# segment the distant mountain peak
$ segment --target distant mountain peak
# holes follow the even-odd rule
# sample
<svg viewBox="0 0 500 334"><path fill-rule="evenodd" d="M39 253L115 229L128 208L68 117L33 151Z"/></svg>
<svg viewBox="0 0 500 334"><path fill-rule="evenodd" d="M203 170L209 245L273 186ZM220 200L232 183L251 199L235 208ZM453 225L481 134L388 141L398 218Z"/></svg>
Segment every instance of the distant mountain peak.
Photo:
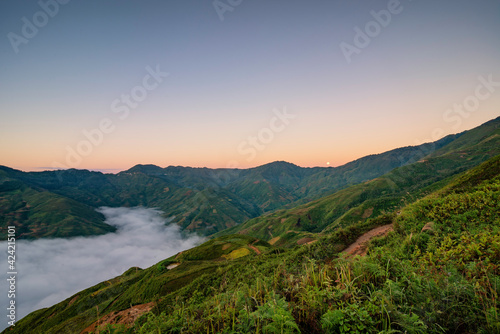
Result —
<svg viewBox="0 0 500 334"><path fill-rule="evenodd" d="M129 173L140 172L145 173L158 172L162 170L162 168L153 164L138 164L123 172L124 173Z"/></svg>
<svg viewBox="0 0 500 334"><path fill-rule="evenodd" d="M268 167L272 166L281 167L288 167L301 168L301 167L292 163L285 161L275 161L266 164L255 167L256 168Z"/></svg>

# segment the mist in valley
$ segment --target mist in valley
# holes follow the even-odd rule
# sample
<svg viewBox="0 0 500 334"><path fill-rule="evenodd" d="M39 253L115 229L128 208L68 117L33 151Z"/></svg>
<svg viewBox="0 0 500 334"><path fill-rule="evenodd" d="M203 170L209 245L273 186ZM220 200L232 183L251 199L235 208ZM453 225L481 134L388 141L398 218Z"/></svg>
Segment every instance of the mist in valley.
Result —
<svg viewBox="0 0 500 334"><path fill-rule="evenodd" d="M166 225L169 221L161 216L161 211L148 208L113 208L103 207L98 210L106 216L106 223L117 227L117 232L93 237L79 237L68 239L40 239L32 241L20 240L16 241L16 267L17 271L16 292L16 321L38 309L51 306L71 296L79 291L120 275L131 267L146 268L181 251L191 248L202 242L202 238L195 235L188 236L182 235L179 228L176 224ZM5 253L5 272L7 272L7 242L1 242L0 247ZM0 282L0 291L8 291L8 284L6 278ZM1 295L1 305L8 305L7 293ZM7 318L0 325L2 329L7 327Z"/></svg>

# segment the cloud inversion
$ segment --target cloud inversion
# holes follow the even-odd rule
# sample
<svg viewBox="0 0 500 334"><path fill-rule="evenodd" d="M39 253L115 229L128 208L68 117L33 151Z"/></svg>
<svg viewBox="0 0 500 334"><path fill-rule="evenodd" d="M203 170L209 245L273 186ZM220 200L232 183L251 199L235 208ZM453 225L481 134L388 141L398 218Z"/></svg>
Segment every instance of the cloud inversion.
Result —
<svg viewBox="0 0 500 334"><path fill-rule="evenodd" d="M82 290L108 279L118 276L131 267L135 266L146 268L179 252L193 247L201 242L202 238L195 236L183 237L177 225L165 225L166 221L158 210L145 208L109 208L105 207L98 210L106 216L106 222L118 228L117 232L100 236L65 239L42 239L31 241L20 240L16 242L16 253L17 281L16 294L17 320L38 309L51 306ZM0 284L2 305L8 306L7 294L8 288L6 279L2 279ZM0 242L0 248L5 254L5 272L7 272L7 242ZM0 329L7 327L7 317L0 324Z"/></svg>

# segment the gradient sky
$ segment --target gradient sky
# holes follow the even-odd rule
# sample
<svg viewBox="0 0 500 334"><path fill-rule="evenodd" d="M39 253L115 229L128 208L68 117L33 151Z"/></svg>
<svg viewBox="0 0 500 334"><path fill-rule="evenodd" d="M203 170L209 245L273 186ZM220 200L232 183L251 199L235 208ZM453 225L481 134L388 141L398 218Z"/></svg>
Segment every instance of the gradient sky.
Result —
<svg viewBox="0 0 500 334"><path fill-rule="evenodd" d="M479 78L500 82L500 2L489 0L432 1L428 0L357 1L311 0L251 0L233 1L223 0L215 3L230 10L218 13L212 1L151 1L63 0L55 14L54 0L29 1L5 0L0 2L0 164L24 170L70 167L116 171L143 164L246 168L282 159L303 166L337 166L366 155L438 139L445 135L470 129L500 115L500 84L486 88ZM394 11L383 25L375 22L371 11L387 13L388 9ZM157 67L168 75L158 84L146 75ZM341 43L359 46L348 62L341 48ZM133 91L140 100L130 109L121 99ZM372 29L369 44L360 37L355 41L357 29ZM469 111L461 113L452 106L469 102ZM282 122L275 114L284 112L294 116ZM40 4L47 4L52 16L45 14ZM36 35L28 26L35 23L39 25ZM94 134L93 143L86 138L84 131ZM474 97L478 88L482 100Z"/></svg>

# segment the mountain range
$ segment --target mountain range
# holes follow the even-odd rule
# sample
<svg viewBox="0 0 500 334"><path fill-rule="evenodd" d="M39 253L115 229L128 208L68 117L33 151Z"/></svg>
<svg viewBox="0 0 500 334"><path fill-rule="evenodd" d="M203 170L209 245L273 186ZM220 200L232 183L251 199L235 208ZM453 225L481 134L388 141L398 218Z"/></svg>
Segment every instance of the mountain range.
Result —
<svg viewBox="0 0 500 334"><path fill-rule="evenodd" d="M361 222L398 209L403 204L409 204L428 194L455 175L473 167L494 156L500 154L500 117L479 127L463 133L444 146L436 145L436 149L414 163L408 164L398 167L383 175L347 188L337 191L333 194L287 210L279 210L248 221L221 232L215 235L223 235L237 233L242 233L275 243L279 245L299 241L310 236L308 232L318 233L331 231L339 227L346 227L355 222Z"/></svg>
<svg viewBox="0 0 500 334"><path fill-rule="evenodd" d="M33 312L5 333L199 333L203 332L336 333L499 333L500 236L500 117L469 131L418 147L404 148L364 158L338 168L302 168L282 161L246 170L217 170L139 165L116 175L72 170L61 172L59 181L56 172L28 173L3 168L3 201L21 198L32 208L28 201L46 192L50 201L60 202L76 218L77 211L69 210L77 203L88 210L101 205L166 205L168 199L189 201L192 212L181 216L181 203L167 215L176 215L176 222L186 229L208 233L219 230L204 244L173 256L145 269L134 267L117 277L84 290L53 306ZM211 213L223 222L210 229ZM359 247L355 253L344 252L349 245ZM240 213L241 222L228 213ZM30 229L26 237L37 237ZM91 226L89 218L81 226ZM32 218L28 211L25 222Z"/></svg>
<svg viewBox="0 0 500 334"><path fill-rule="evenodd" d="M6 235L6 226L16 225L19 238L66 237L96 235L114 231L114 227L105 224L103 215L94 210L99 207L141 206L158 208L184 230L205 235L209 235L237 225L268 212L307 202L335 192L341 189L378 177L396 168L420 160L425 156L450 144L466 133L448 136L436 142L417 146L400 148L380 154L367 156L337 168L303 168L287 162L276 162L250 169L218 169L179 167L172 166L165 168L152 165L138 165L117 174L109 174L73 169L56 171L24 172L0 165L0 225L3 235Z"/></svg>

